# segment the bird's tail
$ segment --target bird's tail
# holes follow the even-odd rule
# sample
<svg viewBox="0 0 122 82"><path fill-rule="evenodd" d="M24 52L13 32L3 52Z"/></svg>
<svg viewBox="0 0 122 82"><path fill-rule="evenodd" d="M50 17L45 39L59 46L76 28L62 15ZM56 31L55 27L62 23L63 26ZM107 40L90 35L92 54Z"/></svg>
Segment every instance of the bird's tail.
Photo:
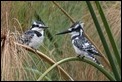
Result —
<svg viewBox="0 0 122 82"><path fill-rule="evenodd" d="M92 55L90 55L86 57L89 57L91 59L100 66L103 67L105 67Z"/></svg>
<svg viewBox="0 0 122 82"><path fill-rule="evenodd" d="M94 53L94 54L99 56L101 57L103 56L99 53Z"/></svg>

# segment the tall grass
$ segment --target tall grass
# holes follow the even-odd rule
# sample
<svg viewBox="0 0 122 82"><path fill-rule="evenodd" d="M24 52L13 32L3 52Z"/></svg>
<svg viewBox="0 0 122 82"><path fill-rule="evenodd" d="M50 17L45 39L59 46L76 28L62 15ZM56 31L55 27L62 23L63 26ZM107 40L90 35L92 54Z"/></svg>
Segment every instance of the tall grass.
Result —
<svg viewBox="0 0 122 82"><path fill-rule="evenodd" d="M112 68L112 72L113 72L116 79L116 80L120 81L120 77L117 67L117 65L120 65L120 62L117 62L115 65L115 61L114 58L113 58L109 48L108 49L108 45L106 41L103 33L99 23L93 9L93 7L92 7L90 2L86 2L88 6L90 12L92 16L94 22L96 26L96 28L98 32L102 43L105 50L107 56ZM110 27L109 27L105 17L102 9L99 3L100 2L96 2L96 5L99 11L100 15L105 27L107 33L109 38L109 42L110 41L113 48L114 52L116 52L117 58L115 59L118 60L122 58L118 57L119 55L117 52L118 52L114 42L114 40L110 30Z"/></svg>
<svg viewBox="0 0 122 82"><path fill-rule="evenodd" d="M60 31L60 30L64 30L68 28L72 24L70 20L51 2L43 1L38 2L34 1L30 2L29 1L7 2L2 1L1 4L1 27L2 32L4 31L8 33L8 30L4 29L6 28L10 30L10 33L17 33L17 32L21 33L29 28L33 20L35 19L34 14L35 10L39 15L46 25L50 27L49 30L51 34L52 34L54 38L54 39L51 43L45 33L45 35L44 44L41 46L39 50L55 61L58 61L67 57L75 56L76 54L73 49L71 43L70 37L69 35L61 36L55 36L54 34ZM33 53L25 51L25 50L18 54L19 53L13 54L13 53L16 47L12 44L12 46L6 43L5 42L6 45L4 49L8 52L0 54L2 58L1 62L1 66L2 76L1 74L2 79L0 80L37 80L41 73L43 73L50 65L42 60L41 60L36 56ZM67 1L63 2L61 1L57 3L59 3L63 9L64 9L76 20L77 20L81 21L85 23L85 27L84 29L85 31L104 54L105 54L102 44L99 38L93 22L87 7L86 3L83 1ZM84 80L86 81L91 80L89 81L95 80L93 81L100 80L108 80L103 74L93 67L92 66L82 62L71 61L61 65L66 71L69 75L73 77L74 80ZM118 1L111 2L107 1L109 2L101 2L101 4L105 11L104 12L106 16L111 27L112 32L119 47L121 50L121 46L119 46L121 42L120 36L121 30L121 7L121 3ZM46 76L48 77L43 80L64 80L61 77L60 70L59 73L57 71L53 70ZM57 42L59 47L57 48L62 51L62 55L59 55L56 51L55 47L53 43ZM98 59L102 62L102 63L106 69L111 70L101 58ZM104 28L101 30L104 32L105 36L107 35ZM100 19L100 15L97 15L98 19ZM104 24L100 24L101 28ZM6 17L6 11L8 15ZM12 39L8 41L12 42ZM98 13L97 11L94 12ZM109 47L111 48L110 44Z"/></svg>

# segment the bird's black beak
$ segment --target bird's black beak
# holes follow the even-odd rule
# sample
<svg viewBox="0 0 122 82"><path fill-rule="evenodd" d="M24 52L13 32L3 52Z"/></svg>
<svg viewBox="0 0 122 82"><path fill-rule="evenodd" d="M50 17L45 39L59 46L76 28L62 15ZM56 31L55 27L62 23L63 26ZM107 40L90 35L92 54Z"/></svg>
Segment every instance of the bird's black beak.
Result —
<svg viewBox="0 0 122 82"><path fill-rule="evenodd" d="M50 28L46 26L45 26L41 27L45 29Z"/></svg>
<svg viewBox="0 0 122 82"><path fill-rule="evenodd" d="M66 34L66 33L70 33L72 31L67 30L66 31L55 34L57 35Z"/></svg>

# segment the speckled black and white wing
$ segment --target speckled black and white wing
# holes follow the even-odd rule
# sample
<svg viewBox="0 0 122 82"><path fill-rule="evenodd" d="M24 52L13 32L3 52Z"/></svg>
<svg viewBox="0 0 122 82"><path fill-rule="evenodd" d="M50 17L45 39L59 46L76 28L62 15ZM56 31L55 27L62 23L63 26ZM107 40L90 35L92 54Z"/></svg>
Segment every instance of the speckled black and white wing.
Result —
<svg viewBox="0 0 122 82"><path fill-rule="evenodd" d="M43 40L43 37L41 38L42 35L40 32L33 30L29 30L23 34L20 38L20 43L28 45L31 47L33 47L39 42L40 42L41 39ZM35 36L36 36L36 37L35 38ZM34 46L34 44L35 44L35 45Z"/></svg>
<svg viewBox="0 0 122 82"><path fill-rule="evenodd" d="M29 43L30 43L33 36L34 36L34 32L31 30L30 30L26 32L19 38L20 41L19 42L23 44L29 45Z"/></svg>
<svg viewBox="0 0 122 82"><path fill-rule="evenodd" d="M99 55L100 57L100 55L93 45L89 42L87 38L82 36L83 37L80 36L74 39L74 44L77 48L90 54Z"/></svg>

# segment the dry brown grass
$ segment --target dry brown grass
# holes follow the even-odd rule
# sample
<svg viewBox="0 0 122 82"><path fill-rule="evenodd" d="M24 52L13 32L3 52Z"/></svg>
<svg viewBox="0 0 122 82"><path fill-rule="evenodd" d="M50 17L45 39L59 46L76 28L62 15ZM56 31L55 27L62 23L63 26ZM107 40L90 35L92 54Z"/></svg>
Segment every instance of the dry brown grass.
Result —
<svg viewBox="0 0 122 82"><path fill-rule="evenodd" d="M25 67L28 66L28 67L30 66L31 68L30 64L31 66L33 62L26 62L28 61L26 60L31 61L31 57L26 50L25 50L19 46L15 45L16 38L15 36L17 35L13 34L11 33L13 32L9 32L11 31L6 29L6 31L7 31L5 35L6 35L5 41L4 39L2 46L3 45L1 49L2 49L1 54L1 60L2 58L1 63L1 80L9 81L22 80L27 79L28 75L31 77L34 75L32 73L28 73L25 69ZM22 66L25 65L26 65L26 66Z"/></svg>
<svg viewBox="0 0 122 82"><path fill-rule="evenodd" d="M23 66L24 63L27 63L26 60L30 60L29 54L28 56L27 53L28 55L27 51L23 50L24 49L14 44L15 40L16 42L15 36L12 35L9 30L6 29L7 32L6 37L4 41L4 45L3 45L1 53L2 53L1 56L1 60L2 58L1 63L1 72L2 70L1 74L2 78L1 76L1 80L11 81L18 80L22 80L26 78L27 76L28 75ZM29 65L31 65L30 63ZM31 74L30 75L31 77Z"/></svg>
<svg viewBox="0 0 122 82"><path fill-rule="evenodd" d="M29 65L32 65L33 61L31 61L31 57L26 50L25 51L22 47L15 45L14 41L15 42L17 41L17 37L21 34L17 34L19 33L16 29L16 27L14 27L14 32L13 32L9 29L12 28L10 22L11 24L9 17L10 19L10 13L9 13L11 9L11 3L13 2L2 2L2 6L1 7L2 11L1 18L2 22L1 20L1 34L3 38L1 40L1 80L4 81L13 81L17 80L21 81L28 78L28 74L29 75L31 79L33 77L34 80L34 76L32 72L28 73L25 69L26 66L29 67L29 66L32 67ZM27 60L30 61L32 62L27 62ZM26 65L25 68L24 65Z"/></svg>

